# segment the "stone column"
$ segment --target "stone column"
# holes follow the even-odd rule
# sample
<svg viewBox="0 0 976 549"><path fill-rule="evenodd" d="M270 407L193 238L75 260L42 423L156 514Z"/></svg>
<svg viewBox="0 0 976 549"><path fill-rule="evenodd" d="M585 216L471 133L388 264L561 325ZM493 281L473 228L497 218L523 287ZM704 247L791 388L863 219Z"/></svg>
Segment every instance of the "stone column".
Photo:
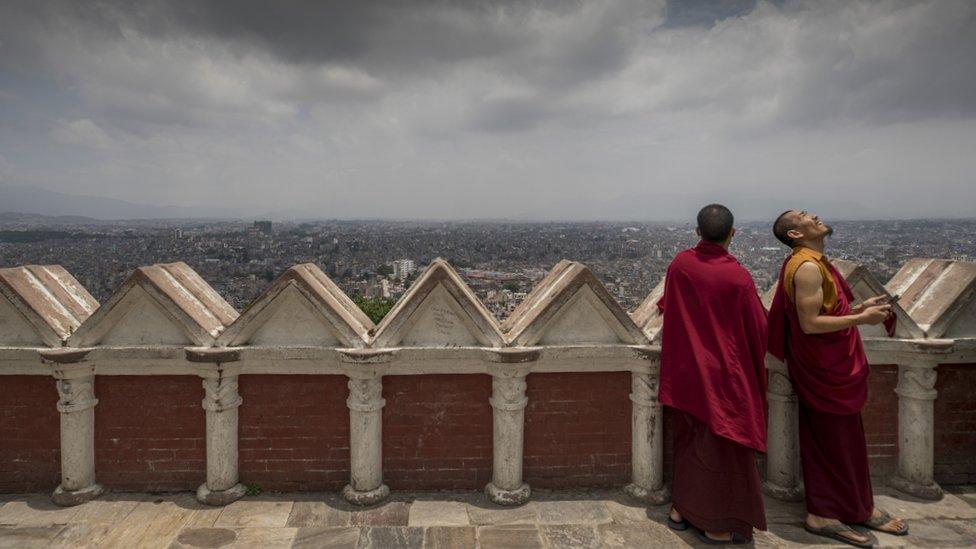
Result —
<svg viewBox="0 0 976 549"><path fill-rule="evenodd" d="M763 487L766 494L774 498L785 501L801 501L804 495L801 483L798 446L798 402L785 364L768 355L766 361L769 379L767 394L768 406L766 471L766 480Z"/></svg>
<svg viewBox="0 0 976 549"><path fill-rule="evenodd" d="M943 491L933 478L934 462L934 442L933 438L934 420L934 401L938 394L934 388L937 376L936 367L938 361L922 357L911 362L898 365L898 383L895 391L899 397L898 430L899 443L897 472L890 480L890 484L898 490L923 499L936 500L941 499Z"/></svg>
<svg viewBox="0 0 976 549"><path fill-rule="evenodd" d="M343 490L343 497L351 503L364 506L374 504L388 497L390 490L383 482L382 451L382 409L386 403L382 396L382 376L372 372L349 372L349 393L347 404L350 411L350 432L351 482Z"/></svg>
<svg viewBox="0 0 976 549"><path fill-rule="evenodd" d="M56 387L60 398L57 404L60 419L61 482L52 495L52 499L57 505L68 506L77 505L88 501L103 493L103 488L96 483L94 455L94 408L98 401L94 393L94 381L95 369L92 364L80 362L84 355L78 355L78 363L60 363L53 366L53 375L56 379Z"/></svg>
<svg viewBox="0 0 976 549"><path fill-rule="evenodd" d="M531 492L529 485L523 482L524 409L528 401L526 395L526 376L531 368L521 365L500 365L493 368L492 375L492 395L489 401L493 409L493 473L491 482L486 485L485 492L489 499L499 505L520 505L529 499Z"/></svg>
<svg viewBox="0 0 976 549"><path fill-rule="evenodd" d="M219 367L201 373L205 395L201 405L206 411L206 431L207 475L206 482L197 489L197 498L200 502L211 505L225 505L239 499L245 495L246 489L239 481L239 460L238 441L239 407L243 401L238 392L239 367Z"/></svg>
<svg viewBox="0 0 976 549"><path fill-rule="evenodd" d="M658 373L639 372L635 371L632 375L632 391L629 396L632 403L632 482L624 488L626 494L657 506L670 500L669 489L664 485L663 468L663 419L662 406L658 400Z"/></svg>

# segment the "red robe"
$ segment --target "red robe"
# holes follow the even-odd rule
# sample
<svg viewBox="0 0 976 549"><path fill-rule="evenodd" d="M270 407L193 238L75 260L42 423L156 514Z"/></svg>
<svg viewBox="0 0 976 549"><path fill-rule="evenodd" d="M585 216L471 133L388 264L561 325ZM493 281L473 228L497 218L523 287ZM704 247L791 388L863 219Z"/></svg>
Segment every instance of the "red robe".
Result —
<svg viewBox="0 0 976 549"><path fill-rule="evenodd" d="M781 270L780 281L769 314L769 352L787 364L794 387L799 399L799 441L807 510L817 516L836 519L846 523L861 523L869 518L873 509L873 498L864 432L860 412L867 400L867 381L869 368L858 329L854 327L825 334L806 334L801 330L795 305L786 292L782 281L788 259ZM843 316L850 314L853 295L847 282L831 264L831 270L838 292L838 301L830 315Z"/></svg>
<svg viewBox="0 0 976 549"><path fill-rule="evenodd" d="M674 452L673 505L694 526L712 532L736 532L751 539L753 528L766 529L761 486L755 460L755 451L766 451L765 404L766 378L765 370L766 316L751 276L727 251L717 244L702 242L694 248L679 253L669 267L666 277L664 294L658 305L663 314L661 368L659 398L663 404L675 408L673 427Z"/></svg>
<svg viewBox="0 0 976 549"><path fill-rule="evenodd" d="M786 362L796 391L801 401L811 409L834 414L851 414L860 412L867 400L868 363L857 326L825 334L804 334L801 328L795 306L784 289L784 275L788 259L784 262L779 278L779 282L769 313L769 353ZM832 316L845 316L851 313L852 290L843 277L831 264L830 268L838 291L837 302L833 310L826 313Z"/></svg>
<svg viewBox="0 0 976 549"><path fill-rule="evenodd" d="M721 246L703 241L694 248L679 253L668 268L664 294L658 305L663 314L661 366L659 398L661 403L682 410L707 425L715 434L760 452L766 452L766 380L765 361L767 334L766 315L750 273Z"/></svg>

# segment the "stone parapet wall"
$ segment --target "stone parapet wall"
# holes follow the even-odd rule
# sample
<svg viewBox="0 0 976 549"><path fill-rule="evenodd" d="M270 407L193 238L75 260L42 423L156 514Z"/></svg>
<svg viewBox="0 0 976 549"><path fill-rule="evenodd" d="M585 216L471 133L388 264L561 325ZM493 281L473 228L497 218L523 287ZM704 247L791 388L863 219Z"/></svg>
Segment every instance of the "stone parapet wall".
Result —
<svg viewBox="0 0 976 549"><path fill-rule="evenodd" d="M92 305L71 276L55 266L0 269L0 492L56 488L54 500L67 505L95 497L106 487L118 490L181 490L197 488L200 501L220 505L244 495L244 483L266 490L340 490L353 503L370 504L397 490L484 488L495 503L516 504L530 497L531 489L625 485L627 493L651 501L666 501L670 461L665 412L657 401L660 324L655 305L661 286L629 315L583 264L561 261L504 323L496 322L447 262L434 260L379 325L374 325L315 265L294 266L239 315L185 263L141 267L103 306ZM893 280L910 300L898 308L894 338L867 327L862 332L872 369L870 401L863 414L874 475L918 496L937 497L938 482L972 482L976 475L974 427L976 384L976 270L962 262L914 261ZM770 360L770 452L764 460L770 493L791 499L800 492L795 443L795 396L784 368ZM857 263L838 262L859 300L889 290ZM39 279L50 288L24 284Z"/></svg>

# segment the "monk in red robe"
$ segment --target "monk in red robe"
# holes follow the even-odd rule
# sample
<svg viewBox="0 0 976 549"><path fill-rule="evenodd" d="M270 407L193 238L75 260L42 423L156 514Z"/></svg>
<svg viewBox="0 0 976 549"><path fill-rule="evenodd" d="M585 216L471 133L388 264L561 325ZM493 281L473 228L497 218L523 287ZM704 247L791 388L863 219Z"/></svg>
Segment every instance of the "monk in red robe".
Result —
<svg viewBox="0 0 976 549"><path fill-rule="evenodd" d="M658 304L663 316L659 399L674 415L674 445L673 504L668 525L679 530L694 526L697 535L706 543L745 543L752 539L753 528L766 529L761 486L754 453L766 451L766 383L765 360L767 337L766 316L752 277L727 250L734 233L732 213L725 207L715 204L704 207L698 215L699 245L678 254L667 270L663 297Z"/></svg>
<svg viewBox="0 0 976 549"><path fill-rule="evenodd" d="M833 231L816 216L805 211L789 210L776 219L773 231L776 237L794 250L782 266L777 290L769 314L769 352L786 363L799 400L799 440L807 509L806 530L856 546L871 547L871 538L849 526L855 524L897 535L907 534L908 524L874 507L861 411L867 400L869 368L857 325L878 324L890 319L890 306L882 295L852 308L853 295L846 281L824 255L825 240Z"/></svg>

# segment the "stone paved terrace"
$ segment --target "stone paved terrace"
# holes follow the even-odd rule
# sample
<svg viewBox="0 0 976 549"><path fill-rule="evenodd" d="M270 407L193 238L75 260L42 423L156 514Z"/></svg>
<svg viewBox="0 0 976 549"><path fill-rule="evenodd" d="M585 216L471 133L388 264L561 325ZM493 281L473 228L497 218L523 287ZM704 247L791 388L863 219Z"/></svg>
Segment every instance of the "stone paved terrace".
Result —
<svg viewBox="0 0 976 549"><path fill-rule="evenodd" d="M382 504L367 508L353 507L335 493L270 493L247 497L224 507L203 506L188 492L166 494L112 493L72 508L54 506L47 494L0 496L0 548L66 547L175 548L205 547L320 548L479 547L483 548L548 547L676 547L700 545L691 533L675 534L664 525L668 506L645 506L615 490L588 491L538 491L529 503L515 508L498 507L477 492L398 493ZM911 535L903 538L877 534L878 547L976 547L976 486L956 486L938 502L917 501L883 488L876 493L877 505L910 520ZM769 532L756 532L755 547L835 546L802 530L803 504L766 499Z"/></svg>

